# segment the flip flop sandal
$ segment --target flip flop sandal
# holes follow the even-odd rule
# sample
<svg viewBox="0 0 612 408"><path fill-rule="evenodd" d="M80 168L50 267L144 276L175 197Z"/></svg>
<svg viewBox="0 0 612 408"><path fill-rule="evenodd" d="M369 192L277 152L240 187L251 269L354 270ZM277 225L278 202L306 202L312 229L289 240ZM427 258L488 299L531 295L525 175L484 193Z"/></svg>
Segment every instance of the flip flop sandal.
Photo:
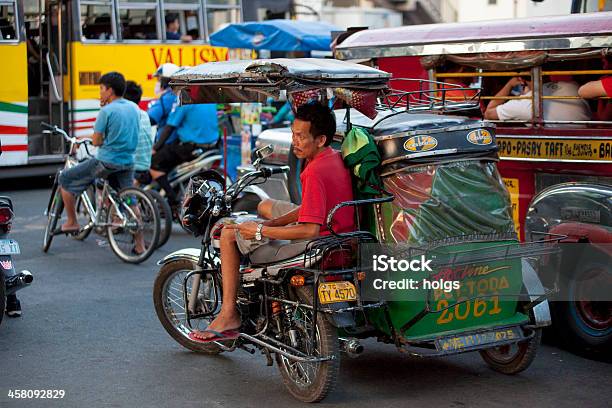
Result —
<svg viewBox="0 0 612 408"><path fill-rule="evenodd" d="M73 228L65 230L62 229L61 226L60 226L53 231L53 235L61 235L59 234L73 235L78 233L82 230L81 229L80 227L75 229Z"/></svg>
<svg viewBox="0 0 612 408"><path fill-rule="evenodd" d="M190 340L200 343L207 343L219 341L233 340L239 338L240 334L238 330L228 330L221 332L215 331L210 329L206 329L199 332L204 333L211 333L215 336L204 339L199 338L195 336L195 332L190 332L188 336Z"/></svg>

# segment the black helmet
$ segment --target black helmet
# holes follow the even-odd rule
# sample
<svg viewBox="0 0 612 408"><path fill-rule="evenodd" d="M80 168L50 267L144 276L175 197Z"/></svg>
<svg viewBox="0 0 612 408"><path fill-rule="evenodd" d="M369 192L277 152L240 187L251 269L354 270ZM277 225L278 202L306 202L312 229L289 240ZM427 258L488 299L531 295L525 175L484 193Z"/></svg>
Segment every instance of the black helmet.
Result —
<svg viewBox="0 0 612 408"><path fill-rule="evenodd" d="M224 178L217 172L213 170L206 170L191 177L186 189L184 198L181 209L181 223L183 228L191 232L196 236L203 234L211 216L210 212L213 204L210 196L224 190Z"/></svg>

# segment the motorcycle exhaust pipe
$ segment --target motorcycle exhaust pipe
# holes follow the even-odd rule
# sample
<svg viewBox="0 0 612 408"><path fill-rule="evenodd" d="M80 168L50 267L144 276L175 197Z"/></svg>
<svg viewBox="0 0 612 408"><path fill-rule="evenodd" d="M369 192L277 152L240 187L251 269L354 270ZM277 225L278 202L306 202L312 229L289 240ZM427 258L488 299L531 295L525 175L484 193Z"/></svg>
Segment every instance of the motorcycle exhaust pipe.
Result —
<svg viewBox="0 0 612 408"><path fill-rule="evenodd" d="M30 285L33 281L33 276L30 271L26 270L22 270L21 272L15 275L6 278L6 294L8 295L13 294L19 290L25 287Z"/></svg>
<svg viewBox="0 0 612 408"><path fill-rule="evenodd" d="M364 349L363 345L359 341L358 339L354 338L340 338L340 348L341 352L345 353L349 358L356 358L363 353Z"/></svg>

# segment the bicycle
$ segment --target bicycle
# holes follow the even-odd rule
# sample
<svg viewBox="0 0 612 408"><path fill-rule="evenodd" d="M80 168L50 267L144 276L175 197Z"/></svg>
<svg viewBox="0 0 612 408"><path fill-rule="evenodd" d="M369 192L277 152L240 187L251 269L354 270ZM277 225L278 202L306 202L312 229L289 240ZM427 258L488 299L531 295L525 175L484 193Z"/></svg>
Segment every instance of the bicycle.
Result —
<svg viewBox="0 0 612 408"><path fill-rule="evenodd" d="M78 218L85 220L84 226L77 232L71 235L76 239L84 240L93 231L107 238L112 251L124 262L133 263L140 263L148 259L157 247L160 234L160 218L155 201L148 193L137 187L129 187L116 191L107 178L96 182L77 197L76 206ZM55 178L46 212L48 219L43 240L43 252L48 252L54 235L65 234L57 227L64 207L59 187L59 170ZM43 133L52 134L61 134L70 144L70 149L66 159L64 170L78 164L77 151L79 147L84 146L86 156L92 157L87 146L92 145L91 139L80 139L68 136L66 132L57 126L41 123L46 129ZM146 249L140 253L135 252L134 245L140 233Z"/></svg>

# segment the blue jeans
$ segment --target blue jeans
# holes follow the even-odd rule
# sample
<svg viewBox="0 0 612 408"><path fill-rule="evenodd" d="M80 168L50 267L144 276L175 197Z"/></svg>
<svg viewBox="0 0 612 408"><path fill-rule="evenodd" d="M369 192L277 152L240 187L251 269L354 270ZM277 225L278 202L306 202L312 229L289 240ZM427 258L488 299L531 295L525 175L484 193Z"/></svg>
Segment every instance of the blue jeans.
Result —
<svg viewBox="0 0 612 408"><path fill-rule="evenodd" d="M131 186L133 183L133 165L118 165L100 161L95 158L90 158L71 168L65 169L60 173L59 180L59 184L67 191L75 195L79 195L98 178L108 178L112 186L118 190Z"/></svg>

